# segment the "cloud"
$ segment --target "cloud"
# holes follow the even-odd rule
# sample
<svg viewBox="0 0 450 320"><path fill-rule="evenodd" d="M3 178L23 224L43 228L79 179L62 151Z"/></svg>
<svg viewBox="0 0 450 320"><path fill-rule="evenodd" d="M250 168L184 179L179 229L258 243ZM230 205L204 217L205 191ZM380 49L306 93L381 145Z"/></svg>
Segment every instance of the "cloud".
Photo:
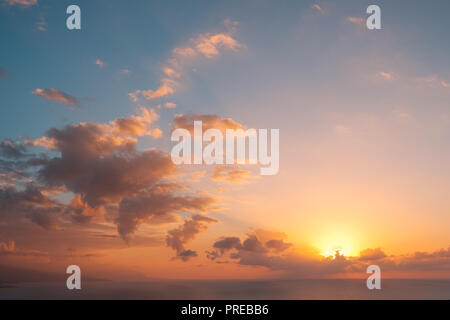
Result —
<svg viewBox="0 0 450 320"><path fill-rule="evenodd" d="M139 89L128 94L130 98L133 102L137 102L141 96L147 100L161 99L174 94L179 86L178 80L182 78L185 67L193 62L194 57L202 56L208 59L218 56L221 50L226 50L237 51L242 45L234 38L232 34L235 30L236 23L226 20L225 26L231 31L227 33L218 33L214 34L210 33L201 34L190 40L189 46L176 48L172 50L172 57L168 59L166 64L162 68L163 76L160 81L160 86L156 89L151 89L145 90Z"/></svg>
<svg viewBox="0 0 450 320"><path fill-rule="evenodd" d="M197 55L197 52L192 48L189 47L185 48L176 48L173 50L173 54L176 55L184 57L192 57Z"/></svg>
<svg viewBox="0 0 450 320"><path fill-rule="evenodd" d="M37 30L42 31L47 31L47 27L46 29L47 23L44 17L41 17L39 21L36 24L36 26Z"/></svg>
<svg viewBox="0 0 450 320"><path fill-rule="evenodd" d="M176 106L176 104L174 103L168 102L164 104L165 107L169 109L175 108Z"/></svg>
<svg viewBox="0 0 450 320"><path fill-rule="evenodd" d="M37 250L20 250L16 248L15 243L14 241L9 241L8 243L2 242L0 242L0 256L5 256L9 255L14 256L32 256L37 257L48 256L48 253Z"/></svg>
<svg viewBox="0 0 450 320"><path fill-rule="evenodd" d="M223 131L227 129L234 129L232 130L240 129L244 129L243 125L236 122L230 118L222 118L217 115L193 114L188 114L186 115L182 114L178 114L173 118L173 123L172 130L176 129L181 128L185 129L193 133L194 125L194 121L202 121L203 131L210 129L217 129Z"/></svg>
<svg viewBox="0 0 450 320"><path fill-rule="evenodd" d="M292 245L291 243L287 243L282 240L276 239L272 240L270 240L265 243L265 247L266 247L273 250L277 252L281 252L291 247Z"/></svg>
<svg viewBox="0 0 450 320"><path fill-rule="evenodd" d="M222 165L217 165L219 166L215 166L213 173L211 177L214 181L224 182L229 184L246 182L248 179L253 178L251 171L247 170L239 169L238 167Z"/></svg>
<svg viewBox="0 0 450 320"><path fill-rule="evenodd" d="M449 82L442 80L441 79L440 83L442 87L446 88L450 88L450 82Z"/></svg>
<svg viewBox="0 0 450 320"><path fill-rule="evenodd" d="M118 201L124 196L136 193L142 189L153 185L163 177L173 172L175 168L168 155L158 150L151 150L140 152L135 150L136 141L134 138L118 135L111 131L110 127L93 123L84 123L77 125L71 125L61 129L51 129L47 135L61 155L50 159L44 162L42 167L39 171L40 180L50 186L64 186L69 190L77 194L81 194L83 201L88 203L92 208L106 203Z"/></svg>
<svg viewBox="0 0 450 320"><path fill-rule="evenodd" d="M98 59L96 59L95 64L101 68L102 68L106 65L105 64L102 60Z"/></svg>
<svg viewBox="0 0 450 320"><path fill-rule="evenodd" d="M395 75L394 74L389 72L382 71L378 73L380 77L386 80L391 81L389 80L393 80L395 79Z"/></svg>
<svg viewBox="0 0 450 320"><path fill-rule="evenodd" d="M175 250L177 254L176 258L186 261L193 257L197 255L196 251L186 250L184 245L193 240L197 234L207 230L209 224L218 222L217 220L204 216L196 214L185 220L183 225L175 229L169 230L166 238L166 242L168 246Z"/></svg>
<svg viewBox="0 0 450 320"><path fill-rule="evenodd" d="M175 93L176 82L168 78L165 78L161 80L161 84L159 88L155 90L137 90L134 92L129 94L130 98L135 102L138 100L138 96L141 95L147 100L151 100L159 98L162 98L171 95Z"/></svg>
<svg viewBox="0 0 450 320"><path fill-rule="evenodd" d="M360 17L347 17L346 20L347 21L351 23L360 25L364 23L364 19Z"/></svg>
<svg viewBox="0 0 450 320"><path fill-rule="evenodd" d="M6 157L9 158L20 158L26 156L26 147L23 143L17 142L10 140L6 139L0 142L0 156Z"/></svg>
<svg viewBox="0 0 450 320"><path fill-rule="evenodd" d="M52 200L47 197L40 188L30 183L26 185L25 190L18 190L17 188L13 187L0 188L0 217L3 222L19 222L24 219L32 222L46 229L52 229L56 224L58 218L58 214L61 213L61 207Z"/></svg>
<svg viewBox="0 0 450 320"><path fill-rule="evenodd" d="M212 250L206 252L206 257L212 261L226 263L233 262L242 265L261 267L276 271L284 271L283 275L287 277L304 277L325 276L349 273L365 273L368 265L373 264L379 265L383 272L388 272L443 271L450 271L450 247L432 252L418 252L407 255L388 255L380 248L369 248L361 251L359 256L353 257L346 257L338 252L332 257L324 257L315 253L304 253L299 250L293 250L293 245L280 239L272 239L264 242L262 239L271 235L263 230L258 230L253 233L249 234L243 242L237 237L223 237L213 243ZM272 237L277 235L272 233ZM279 237L284 237L281 233Z"/></svg>
<svg viewBox="0 0 450 320"><path fill-rule="evenodd" d="M381 259L386 257L386 255L380 248L372 249L368 248L370 249L366 249L360 252L360 256L359 259L363 261L368 260L372 260L370 261Z"/></svg>
<svg viewBox="0 0 450 320"><path fill-rule="evenodd" d="M209 59L215 56L219 55L219 49L225 49L235 51L237 51L240 45L231 35L222 33L218 34L203 34L198 37L195 41L195 48L198 52L202 54Z"/></svg>
<svg viewBox="0 0 450 320"><path fill-rule="evenodd" d="M18 5L18 6L27 7L32 6L37 4L37 0L6 0L5 2L9 5L11 6Z"/></svg>
<svg viewBox="0 0 450 320"><path fill-rule="evenodd" d="M323 13L323 10L321 6L317 4L314 4L310 7L320 12L321 13Z"/></svg>
<svg viewBox="0 0 450 320"><path fill-rule="evenodd" d="M119 234L125 239L128 239L130 235L134 233L140 224L145 223L152 225L157 225L178 222L177 212L206 212L215 201L212 197L206 196L197 196L174 194L174 191L184 188L176 184L159 184L147 191L142 192L133 197L126 197L120 203L119 214L117 220ZM192 230L192 222L187 221L183 230L172 231L172 239L175 235ZM206 221L210 221L201 216L194 216L193 221L199 222ZM172 248L175 240L170 240ZM177 246L180 252L182 247ZM183 239L188 240L186 235Z"/></svg>
<svg viewBox="0 0 450 320"><path fill-rule="evenodd" d="M46 89L42 89L38 88L33 91L33 94L38 95L46 99L65 104L71 107L80 107L78 99L68 94L58 90L54 88Z"/></svg>
<svg viewBox="0 0 450 320"><path fill-rule="evenodd" d="M152 130L148 130L148 126L159 119L159 115L152 109L149 110L143 107L139 108L140 115L133 115L127 118L119 118L111 122L111 124L116 132L133 136L137 136L150 135L156 138L160 137L162 132L158 128L158 131Z"/></svg>
<svg viewBox="0 0 450 320"><path fill-rule="evenodd" d="M132 71L130 69L126 68L125 68L119 71L120 76L121 75L128 75L132 73Z"/></svg>
<svg viewBox="0 0 450 320"><path fill-rule="evenodd" d="M173 69L174 68L168 67L167 66L163 68L163 72L169 77L174 78L180 78L181 76L181 74Z"/></svg>
<svg viewBox="0 0 450 320"><path fill-rule="evenodd" d="M429 87L433 87L450 88L450 82L447 81L436 75L430 75L428 76L415 78L416 82L421 83L419 84L424 84Z"/></svg>

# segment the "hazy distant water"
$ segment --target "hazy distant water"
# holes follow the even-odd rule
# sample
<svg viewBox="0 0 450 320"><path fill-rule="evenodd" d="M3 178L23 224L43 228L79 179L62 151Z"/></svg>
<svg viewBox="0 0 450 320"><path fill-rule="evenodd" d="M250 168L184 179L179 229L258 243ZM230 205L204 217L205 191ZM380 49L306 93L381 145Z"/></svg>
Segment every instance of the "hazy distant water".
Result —
<svg viewBox="0 0 450 320"><path fill-rule="evenodd" d="M382 290L367 290L364 280L330 280L300 280L250 281L229 281L225 280L215 281L161 281L124 283L116 282L83 282L81 291L70 291L65 288L65 283L26 283L10 285L0 285L0 299L188 299L264 299L286 299L290 300L305 299L446 299L450 299L450 280L395 280L387 279L382 281Z"/></svg>

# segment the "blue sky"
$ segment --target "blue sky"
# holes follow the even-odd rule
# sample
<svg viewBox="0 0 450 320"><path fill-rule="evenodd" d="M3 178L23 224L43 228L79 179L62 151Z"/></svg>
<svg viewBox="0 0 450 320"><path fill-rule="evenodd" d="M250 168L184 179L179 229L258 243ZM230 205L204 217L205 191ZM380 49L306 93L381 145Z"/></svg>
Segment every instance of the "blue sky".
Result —
<svg viewBox="0 0 450 320"><path fill-rule="evenodd" d="M13 138L23 134L39 136L49 127L83 120L104 121L135 112L126 94L137 88L156 87L160 77L160 67L170 54L172 49L205 30L222 30L221 22L227 18L240 21L238 37L248 47L244 57L226 57L217 63L207 65L195 75L189 75L194 93L182 95L181 110L221 112L236 97L250 99L261 91L261 86L274 89L278 85L297 83L306 86L331 84L336 91L343 75L342 62L352 55L371 55L387 59L396 51L407 55L407 59L418 62L415 66L416 70L404 70L424 74L439 74L449 77L448 62L449 41L445 41L449 24L446 14L449 4L443 0L428 4L422 1L398 2L380 1L384 30L380 32L361 31L364 36L346 41L344 36L352 27L342 21L347 16L365 17L365 8L370 1L321 2L322 7L329 11L321 17L311 10L312 1L284 1L280 3L273 1L190 1L137 1L131 6L126 1L78 1L82 11L82 31L68 31L65 27L65 9L70 1L42 1L38 5L25 8L18 6L9 7L3 4L0 11L2 48L0 55L1 65L11 76L1 83L2 99L0 136ZM81 99L83 109L72 112L30 93L37 88L55 87ZM47 31L36 30L36 24L41 18L45 19ZM106 68L98 69L94 64L96 58L106 62ZM119 71L126 68L132 70L132 76L118 76ZM259 106L246 105L246 109L253 113Z"/></svg>

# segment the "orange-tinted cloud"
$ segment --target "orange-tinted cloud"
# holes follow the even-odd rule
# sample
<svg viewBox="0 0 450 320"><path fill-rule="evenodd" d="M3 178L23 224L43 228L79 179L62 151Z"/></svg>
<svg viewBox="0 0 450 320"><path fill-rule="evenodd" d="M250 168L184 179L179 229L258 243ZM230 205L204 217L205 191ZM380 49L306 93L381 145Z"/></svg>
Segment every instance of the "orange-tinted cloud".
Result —
<svg viewBox="0 0 450 320"><path fill-rule="evenodd" d="M6 0L5 2L9 5L11 6L16 5L22 6L23 7L27 7L32 6L37 4L37 0Z"/></svg>
<svg viewBox="0 0 450 320"><path fill-rule="evenodd" d="M230 29L230 33L219 33L213 34L209 33L201 34L197 37L191 40L190 46L175 48L172 52L173 56L167 60L167 64L162 69L164 76L161 80L161 85L156 89L143 90L139 89L128 94L132 101L137 102L141 96L147 100L160 99L174 94L179 85L178 80L182 77L184 69L188 63L192 62L192 58L199 56L203 56L209 59L219 55L220 50L227 50L236 51L242 46L237 40L233 38L232 34L235 30L236 23L227 20L225 24Z"/></svg>
<svg viewBox="0 0 450 320"><path fill-rule="evenodd" d="M66 93L54 88L44 89L43 89L38 88L33 91L33 94L38 95L46 99L57 102L65 104L71 107L79 107L79 103L78 99Z"/></svg>
<svg viewBox="0 0 450 320"><path fill-rule="evenodd" d="M231 184L236 183L241 183L246 181L252 177L252 173L248 170L244 170L234 166L219 165L215 167L211 178L216 181L223 182Z"/></svg>
<svg viewBox="0 0 450 320"><path fill-rule="evenodd" d="M177 222L178 218L176 214L179 212L206 212L215 201L214 199L208 196L204 196L176 194L173 192L183 188L182 186L175 184L160 184L133 196L126 197L120 202L119 213L117 219L118 229L119 233L124 239L128 239L136 230L140 224L145 223L152 225L158 225Z"/></svg>
<svg viewBox="0 0 450 320"><path fill-rule="evenodd" d="M150 135L156 138L160 137L162 131L148 130L148 126L159 119L159 115L152 109L149 110L145 108L141 107L139 111L140 111L140 115L133 115L127 118L119 118L111 122L114 130L119 133L133 136L137 136Z"/></svg>
<svg viewBox="0 0 450 320"><path fill-rule="evenodd" d="M102 68L106 65L105 64L102 60L98 59L96 59L95 64L101 68Z"/></svg>
<svg viewBox="0 0 450 320"><path fill-rule="evenodd" d="M210 129L217 129L223 131L227 129L234 129L232 130L240 129L244 129L243 125L236 122L230 118L222 118L217 115L193 114L189 114L185 115L183 114L179 114L174 117L172 129L173 130L180 128L186 129L193 134L194 121L202 121L203 131Z"/></svg>
<svg viewBox="0 0 450 320"><path fill-rule="evenodd" d="M195 47L198 52L202 54L207 58L212 58L219 54L219 49L223 48L224 49L236 51L241 45L230 35L221 33L219 34L204 34L199 36L195 41Z"/></svg>
<svg viewBox="0 0 450 320"><path fill-rule="evenodd" d="M358 24L359 25L364 23L364 19L360 17L347 17L346 20L347 21L354 24Z"/></svg>
<svg viewBox="0 0 450 320"><path fill-rule="evenodd" d="M321 13L323 13L323 10L321 6L317 4L313 4L311 7L316 10L320 12Z"/></svg>
<svg viewBox="0 0 450 320"><path fill-rule="evenodd" d="M190 250L185 250L185 244L193 240L197 234L206 230L207 230L209 224L213 223L217 223L217 220L205 216L199 215L193 215L193 216L185 220L183 225L177 228L170 230L168 233L166 240L167 245L175 250L177 254L177 258L181 259L182 261L186 261L193 257L197 256L197 252Z"/></svg>

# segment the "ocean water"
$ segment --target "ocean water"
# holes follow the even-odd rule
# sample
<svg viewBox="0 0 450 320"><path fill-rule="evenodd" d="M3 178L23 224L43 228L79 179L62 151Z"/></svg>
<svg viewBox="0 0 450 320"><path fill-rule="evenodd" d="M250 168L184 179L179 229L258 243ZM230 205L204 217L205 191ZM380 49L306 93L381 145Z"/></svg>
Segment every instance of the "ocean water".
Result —
<svg viewBox="0 0 450 320"><path fill-rule="evenodd" d="M266 300L339 299L362 299L366 300L377 299L450 299L450 279L441 280L431 279L388 279L382 280L381 290L368 290L366 286L366 280L345 279L333 280L328 279L324 280L280 280L258 281L220 280L185 281L114 282L110 281L87 282L82 283L82 290L67 290L64 283L34 283L0 284L0 299L132 299L157 299L194 300L201 299L238 300L245 299Z"/></svg>

